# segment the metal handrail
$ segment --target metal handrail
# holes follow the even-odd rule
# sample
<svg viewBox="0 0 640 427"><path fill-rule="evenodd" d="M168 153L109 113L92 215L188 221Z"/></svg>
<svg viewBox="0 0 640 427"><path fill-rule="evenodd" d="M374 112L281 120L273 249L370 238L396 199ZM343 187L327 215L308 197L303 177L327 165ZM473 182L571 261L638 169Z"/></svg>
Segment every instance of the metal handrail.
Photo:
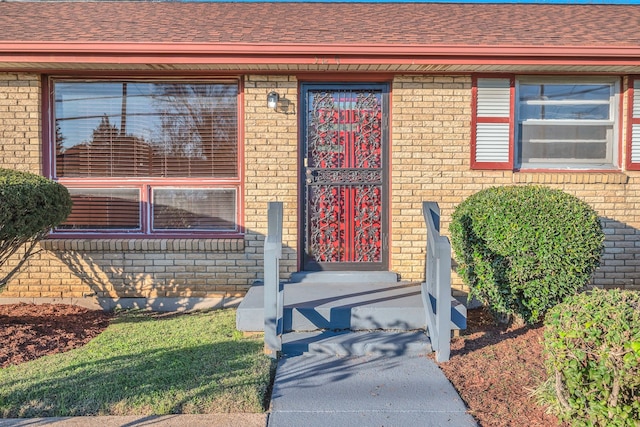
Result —
<svg viewBox="0 0 640 427"><path fill-rule="evenodd" d="M436 360L441 363L450 359L451 321L451 246L448 238L440 235L440 210L438 204L434 202L423 202L423 213L427 229L425 280L421 287L421 293L426 315L427 325L432 347L436 354Z"/></svg>
<svg viewBox="0 0 640 427"><path fill-rule="evenodd" d="M282 287L280 283L279 268L279 261L282 255L282 240L283 206L283 202L268 202L268 229L264 245L264 331L265 353L269 355L273 358L277 358L282 348L283 310L283 302Z"/></svg>

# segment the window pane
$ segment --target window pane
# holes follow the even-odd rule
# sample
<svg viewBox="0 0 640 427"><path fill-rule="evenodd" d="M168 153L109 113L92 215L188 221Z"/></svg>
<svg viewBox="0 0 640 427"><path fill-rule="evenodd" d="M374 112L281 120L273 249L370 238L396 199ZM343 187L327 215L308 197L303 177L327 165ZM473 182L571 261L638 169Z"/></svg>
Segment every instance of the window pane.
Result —
<svg viewBox="0 0 640 427"><path fill-rule="evenodd" d="M152 226L154 230L201 230L238 231L235 223L236 215L236 189L163 189L155 188L153 192L153 199L152 212L153 222Z"/></svg>
<svg viewBox="0 0 640 427"><path fill-rule="evenodd" d="M140 194L138 189L78 189L70 188L69 190L73 203L72 211L66 222L58 227L58 229L67 230L111 229L140 230Z"/></svg>
<svg viewBox="0 0 640 427"><path fill-rule="evenodd" d="M532 119L541 120L608 120L610 111L609 104L601 105L577 104L579 105L550 105L528 104L523 103L520 107L520 116L521 120L528 120Z"/></svg>
<svg viewBox="0 0 640 427"><path fill-rule="evenodd" d="M238 176L237 143L237 85L224 83L144 82L54 82L55 114L56 176L61 177L211 177L229 178Z"/></svg>
<svg viewBox="0 0 640 427"><path fill-rule="evenodd" d="M519 84L520 101L534 100L555 101L594 101L599 100L604 101L608 101L611 95L611 86L608 84Z"/></svg>
<svg viewBox="0 0 640 427"><path fill-rule="evenodd" d="M608 149L612 126L584 126L574 125L570 126L536 125L528 125L524 123L521 128L522 141L521 158L523 163L530 163L559 160L570 162L580 162L587 163L591 162L602 163L611 161Z"/></svg>
<svg viewBox="0 0 640 427"><path fill-rule="evenodd" d="M520 166L561 167L588 165L602 167L612 166L614 162L614 142L616 125L615 120L615 82L592 83L565 83L554 81L543 81L538 83L524 82L518 85L517 121L518 125L518 144L516 151Z"/></svg>

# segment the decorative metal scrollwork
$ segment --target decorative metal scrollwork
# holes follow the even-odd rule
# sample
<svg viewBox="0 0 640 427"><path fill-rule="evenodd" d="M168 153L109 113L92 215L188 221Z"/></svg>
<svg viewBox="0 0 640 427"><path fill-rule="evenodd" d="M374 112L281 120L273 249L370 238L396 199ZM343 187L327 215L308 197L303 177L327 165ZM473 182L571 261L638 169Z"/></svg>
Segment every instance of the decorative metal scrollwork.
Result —
<svg viewBox="0 0 640 427"><path fill-rule="evenodd" d="M306 174L307 178L306 182L310 185L315 185L322 184L326 185L335 184L349 185L366 184L380 184L382 181L382 171L378 169L307 169Z"/></svg>
<svg viewBox="0 0 640 427"><path fill-rule="evenodd" d="M305 171L306 193L306 217L307 255L319 263L342 262L381 262L382 258L383 155L382 144L382 91L309 91L309 110L307 118L307 156L308 167Z"/></svg>
<svg viewBox="0 0 640 427"><path fill-rule="evenodd" d="M315 92L309 116L308 133L308 157L311 162L309 166L324 168L339 167L343 165L344 161L344 147L341 143L337 129L339 114L338 110L335 105L333 93L329 92Z"/></svg>
<svg viewBox="0 0 640 427"><path fill-rule="evenodd" d="M345 217L344 204L344 189L333 186L321 186L315 188L311 193L310 207L313 213L310 218L309 253L319 262L338 262L345 261L344 257L345 253L345 236L344 223L340 220Z"/></svg>
<svg viewBox="0 0 640 427"><path fill-rule="evenodd" d="M355 143L355 154L356 162L355 166L361 168L372 168L381 167L382 158L381 153L381 135L382 112L378 97L375 93L359 93L357 96L356 108L355 108L358 126Z"/></svg>
<svg viewBox="0 0 640 427"><path fill-rule="evenodd" d="M361 186L356 189L355 202L356 207L354 218L354 262L380 262L382 255L382 241L380 233L380 226L382 218L381 200L381 186L375 186Z"/></svg>

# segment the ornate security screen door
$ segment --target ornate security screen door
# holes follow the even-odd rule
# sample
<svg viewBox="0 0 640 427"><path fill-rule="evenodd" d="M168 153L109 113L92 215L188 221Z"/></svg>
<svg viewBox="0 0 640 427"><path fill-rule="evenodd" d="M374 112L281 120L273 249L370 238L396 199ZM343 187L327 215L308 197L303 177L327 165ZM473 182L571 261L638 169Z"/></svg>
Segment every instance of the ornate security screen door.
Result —
<svg viewBox="0 0 640 427"><path fill-rule="evenodd" d="M387 85L352 85L347 86L329 85L303 85L303 103L305 118L303 125L303 175L304 237L304 270L384 270L388 269L387 244L387 185L386 181L387 159Z"/></svg>

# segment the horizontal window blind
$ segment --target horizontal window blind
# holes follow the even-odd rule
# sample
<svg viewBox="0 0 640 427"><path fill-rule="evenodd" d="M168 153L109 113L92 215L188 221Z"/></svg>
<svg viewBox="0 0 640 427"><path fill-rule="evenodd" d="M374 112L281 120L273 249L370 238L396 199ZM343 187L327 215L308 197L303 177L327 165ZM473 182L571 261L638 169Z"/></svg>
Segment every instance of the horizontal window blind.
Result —
<svg viewBox="0 0 640 427"><path fill-rule="evenodd" d="M160 230L208 230L235 231L236 205L236 189L173 189L155 188L153 192L153 229Z"/></svg>
<svg viewBox="0 0 640 427"><path fill-rule="evenodd" d="M72 212L65 222L57 228L65 230L89 230L110 229L141 230L140 199L140 193L138 189L102 189L98 188L88 189L69 188L73 204Z"/></svg>
<svg viewBox="0 0 640 427"><path fill-rule="evenodd" d="M98 82L57 82L54 86L55 95L56 177L198 177L231 178L238 176L238 158L237 84L215 83Z"/></svg>
<svg viewBox="0 0 640 427"><path fill-rule="evenodd" d="M67 221L56 229L60 232L125 233L172 235L199 233L220 233L226 235L240 232L239 217L242 184L240 180L239 149L238 82L122 80L55 79L51 80L54 132L51 151L52 177L69 188L73 202L72 212Z"/></svg>
<svg viewBox="0 0 640 427"><path fill-rule="evenodd" d="M561 80L522 81L518 86L518 129L519 165L526 168L556 167L560 164L580 168L590 167L597 168L610 167L613 163L613 148L615 119L614 108L615 104L616 84L612 81L593 82L567 79Z"/></svg>

